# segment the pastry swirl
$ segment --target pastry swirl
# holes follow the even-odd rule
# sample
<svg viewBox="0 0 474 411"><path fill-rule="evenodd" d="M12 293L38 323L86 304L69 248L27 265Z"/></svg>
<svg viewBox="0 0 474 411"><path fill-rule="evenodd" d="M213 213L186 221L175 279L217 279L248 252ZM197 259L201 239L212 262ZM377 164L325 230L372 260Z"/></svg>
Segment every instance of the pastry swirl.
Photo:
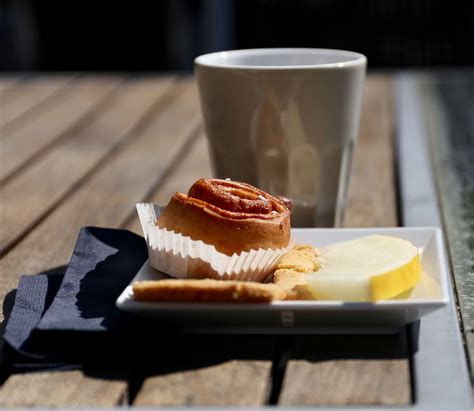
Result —
<svg viewBox="0 0 474 411"><path fill-rule="evenodd" d="M287 246L290 238L290 211L283 201L246 183L216 179L199 179L190 189L187 195L182 193L177 193L173 196L156 223L158 227L177 232L190 237L194 240L201 240L205 243L214 245L217 250L228 255L261 248L282 248Z"/></svg>

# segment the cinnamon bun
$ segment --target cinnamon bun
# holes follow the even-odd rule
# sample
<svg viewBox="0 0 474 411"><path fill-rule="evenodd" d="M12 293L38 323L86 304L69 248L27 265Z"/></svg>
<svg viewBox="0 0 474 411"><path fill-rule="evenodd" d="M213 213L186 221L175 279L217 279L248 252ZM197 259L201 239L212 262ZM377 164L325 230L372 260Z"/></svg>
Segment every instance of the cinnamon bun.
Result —
<svg viewBox="0 0 474 411"><path fill-rule="evenodd" d="M290 237L290 208L281 200L246 183L217 179L200 179L193 184L187 195L182 193L176 193L172 198L157 220L157 226L189 237L194 240L201 240L207 244L214 245L217 250L227 255L255 249L275 249L287 247Z"/></svg>

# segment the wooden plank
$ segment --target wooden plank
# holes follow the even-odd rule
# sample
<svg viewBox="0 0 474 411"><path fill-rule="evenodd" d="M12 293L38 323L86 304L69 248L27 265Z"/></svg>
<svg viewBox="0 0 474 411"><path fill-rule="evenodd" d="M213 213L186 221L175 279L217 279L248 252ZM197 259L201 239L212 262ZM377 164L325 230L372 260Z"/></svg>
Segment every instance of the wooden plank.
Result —
<svg viewBox="0 0 474 411"><path fill-rule="evenodd" d="M328 405L365 405L369 404L388 405L408 404L411 400L409 360L408 361L404 340L395 340L401 336L389 336L384 345L393 345L393 349L376 358L371 358L371 353L378 352L375 336L367 337L343 337L342 341L337 337L303 337L294 339L295 349L288 351L289 358L278 403L287 406ZM356 147L351 180L349 190L349 198L345 221L346 227L371 226L392 226L397 224L394 178L393 170L392 121L391 85L383 76L369 76L366 84L359 140ZM353 338L359 347L373 347L364 353L355 352Z"/></svg>
<svg viewBox="0 0 474 411"><path fill-rule="evenodd" d="M120 381L112 381L88 378L84 378L83 374L79 371L67 371L63 372L55 372L35 373L19 375L6 381L0 392L0 407L53 407L61 406L66 407L102 407L113 405L125 405L126 394L124 390L124 383ZM49 380L49 384L44 384L45 379ZM2 395L3 391L9 395Z"/></svg>
<svg viewBox="0 0 474 411"><path fill-rule="evenodd" d="M203 336L189 335L180 337L182 341L173 341L173 356L166 349L148 361L153 363L146 368L150 376L145 381L132 404L135 406L256 406L265 404L271 387L271 359L273 351L273 340L269 338L241 336Z"/></svg>
<svg viewBox="0 0 474 411"><path fill-rule="evenodd" d="M396 203L394 151L393 146L393 107L391 87L387 79L381 76L369 76L366 83L359 136L354 153L353 164L348 191L348 196L344 227L362 227L393 226L398 226Z"/></svg>
<svg viewBox="0 0 474 411"><path fill-rule="evenodd" d="M2 92L9 89L17 84L22 81L22 77L17 75L11 76L3 76L3 74L0 78L0 98Z"/></svg>
<svg viewBox="0 0 474 411"><path fill-rule="evenodd" d="M123 225L133 210L135 203L143 200L172 165L186 146L195 135L200 123L196 89L185 82L174 86L175 99L171 101L165 106L157 107L157 113L149 117L149 121L145 127L137 131L135 137L117 148L104 165L86 182L73 193L10 252L1 260L0 299L4 299L6 293L17 285L19 274L27 272L33 273L66 263L70 255L80 227L89 225L117 227ZM39 373L32 383L32 389L47 393L47 398L35 400L35 406L41 406L45 403L55 406L66 406L73 402L78 406L82 404L90 405L91 400L81 395L81 387L91 384L103 388L105 383L109 392L101 397L102 405L117 405L117 399L123 397L127 391L127 384L122 381L106 381L83 375L74 378L74 382L70 383L66 374L62 374L64 378L53 378L50 373ZM28 400L18 392L19 382L23 379L24 375L12 375L0 390L0 401L6 401L11 398L15 398L15 403L9 402L10 406L23 407ZM74 384L77 388L67 399L61 394L63 386ZM28 392L29 388L22 385L21 392Z"/></svg>
<svg viewBox="0 0 474 411"><path fill-rule="evenodd" d="M333 361L313 363L306 360L294 360L287 371L285 378L290 379L296 378L303 385L303 377L307 384L311 384L313 390L309 391L307 386L295 385L290 389L286 386L281 399L281 405L312 405L316 404L333 405L386 405L399 404L404 394L394 382L390 382L385 376L386 371L392 374L397 374L396 364L390 363L385 367L381 367L378 361L362 360L338 360L336 365ZM399 389L394 392L393 387L394 386Z"/></svg>
<svg viewBox="0 0 474 411"><path fill-rule="evenodd" d="M39 107L47 106L47 103L52 101L54 97L60 97L59 91L64 91L66 85L72 81L72 76L54 76L43 78L35 78L29 81L23 81L20 86L12 86L0 94L0 134L5 132L5 128L19 122L19 120L24 121L26 116L33 113Z"/></svg>
<svg viewBox="0 0 474 411"><path fill-rule="evenodd" d="M6 293L17 285L18 278L21 273L37 273L67 263L73 246L80 228L86 225L119 226L133 212L135 203L141 201L153 188L157 181L169 168L192 132L199 126L198 107L194 89L189 89L182 84L173 86L178 99L157 112L146 129L141 131L127 144L118 147L113 155L109 156L107 163L65 199L61 206L55 210L23 239L16 247L1 260L0 293L0 300L4 299ZM189 119L178 121L181 117Z"/></svg>
<svg viewBox="0 0 474 411"><path fill-rule="evenodd" d="M173 357L173 364L164 369L158 365L145 380L134 401L134 405L139 406L260 406L266 403L270 394L273 350L273 339L260 339L252 337L233 337L233 346L218 336L212 336L212 342L204 346L198 344L199 338L195 336L187 336L188 344L193 347L192 358ZM196 179L212 176L207 150L207 143L203 133L182 159L177 167L150 196L147 200L156 204L166 204L176 191L186 192ZM128 226L129 229L141 234L138 218L135 213ZM214 349L208 349L211 345L219 348L217 357ZM254 359L256 352L260 352L261 359ZM243 347L246 347L246 355L242 354Z"/></svg>
<svg viewBox="0 0 474 411"><path fill-rule="evenodd" d="M49 212L95 168L128 136L133 133L135 128L141 124L141 120L170 86L172 79L129 82L121 86L112 99L89 118L87 124L68 133L37 161L23 172L0 187L0 196L2 200L2 229L0 233L0 254L7 252L12 246ZM22 211L18 212L20 206Z"/></svg>
<svg viewBox="0 0 474 411"><path fill-rule="evenodd" d="M183 371L173 371L168 374L155 376L146 379L144 385L134 403L135 406L256 406L265 404L269 393L271 377L271 360L254 361L240 361L227 359L216 365L207 364L196 370L192 369L192 363L185 364ZM209 358L209 352L200 352L196 355L204 355Z"/></svg>
<svg viewBox="0 0 474 411"><path fill-rule="evenodd" d="M201 131L197 140L193 145L190 145L171 174L166 177L162 182L146 199L147 202L162 205L166 205L171 197L176 192L186 192L189 188L197 179L205 177L210 177L212 174L210 163L208 159L207 141L203 132ZM143 235L138 217L134 209L129 221L126 226L126 228L140 235Z"/></svg>
<svg viewBox="0 0 474 411"><path fill-rule="evenodd" d="M87 122L87 114L93 112L96 106L117 84L117 78L89 78L79 80L76 87L70 87L57 104L52 106L45 112L39 112L29 117L27 121L19 127L0 132L0 183L21 168L31 164L34 156L48 148L56 140L83 122Z"/></svg>
<svg viewBox="0 0 474 411"><path fill-rule="evenodd" d="M279 402L282 405L389 405L405 404L410 401L409 382L409 370L403 367L407 351L405 332L397 336L327 336L296 338L292 340L291 359L287 366Z"/></svg>

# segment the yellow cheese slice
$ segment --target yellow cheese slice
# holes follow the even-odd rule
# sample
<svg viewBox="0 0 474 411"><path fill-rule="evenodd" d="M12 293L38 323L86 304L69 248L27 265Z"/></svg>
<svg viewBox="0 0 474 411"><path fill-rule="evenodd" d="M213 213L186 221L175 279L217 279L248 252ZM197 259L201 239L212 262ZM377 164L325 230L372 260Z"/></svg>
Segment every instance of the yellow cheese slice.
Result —
<svg viewBox="0 0 474 411"><path fill-rule="evenodd" d="M392 298L413 288L420 279L422 271L418 249L408 241L395 237L376 235L372 235L356 239L332 244L320 250L320 259L323 265L319 270L306 276L308 287L315 299L328 300L361 301L373 301Z"/></svg>

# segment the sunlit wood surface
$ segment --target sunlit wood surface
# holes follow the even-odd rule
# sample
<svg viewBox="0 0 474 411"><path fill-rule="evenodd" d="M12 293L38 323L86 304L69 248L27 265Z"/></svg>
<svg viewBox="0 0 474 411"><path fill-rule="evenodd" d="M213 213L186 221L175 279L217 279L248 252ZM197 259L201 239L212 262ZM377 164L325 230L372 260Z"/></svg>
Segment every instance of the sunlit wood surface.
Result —
<svg viewBox="0 0 474 411"><path fill-rule="evenodd" d="M191 77L81 76L8 77L0 80L0 190L1 212L0 247L1 259L0 300L16 287L22 273L36 273L67 263L80 227L90 225L127 228L140 233L134 203L146 201L165 203L174 192L186 190L197 178L211 175L195 84ZM7 376L0 388L0 407L43 406L186 406L227 405L246 406L279 405L291 406L332 405L393 405L411 403L410 368L405 333L396 336L374 337L234 337L226 341L226 349L216 352L212 346L188 340L193 352L176 354L161 368L159 362L145 373L140 366L123 377L107 378L107 370L47 372ZM396 197L393 150L393 111L390 77L369 74L366 84L360 133L354 160L345 225L349 227L397 226ZM213 337L217 346L221 337Z"/></svg>

